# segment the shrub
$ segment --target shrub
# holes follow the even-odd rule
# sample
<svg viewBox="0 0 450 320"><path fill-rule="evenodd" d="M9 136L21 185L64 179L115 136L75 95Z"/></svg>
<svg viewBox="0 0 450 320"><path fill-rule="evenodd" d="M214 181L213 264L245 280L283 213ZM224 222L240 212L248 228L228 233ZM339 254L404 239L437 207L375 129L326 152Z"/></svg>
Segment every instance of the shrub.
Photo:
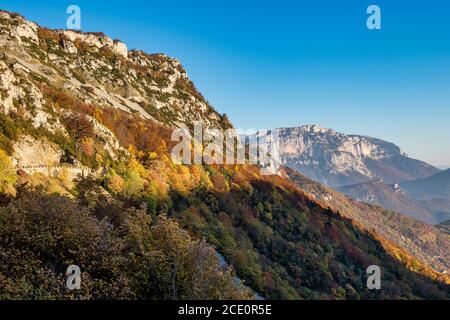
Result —
<svg viewBox="0 0 450 320"><path fill-rule="evenodd" d="M13 192L14 188L13 187L16 182L17 178L17 176L15 172L10 159L4 151L0 149L0 193L9 193Z"/></svg>
<svg viewBox="0 0 450 320"><path fill-rule="evenodd" d="M0 299L239 299L252 297L247 291L238 289L234 283L234 274L230 268L221 268L213 249L203 242L194 240L173 221L165 216L159 217L154 225L145 210L129 208L120 202L102 199L92 202L90 209L79 201L75 201L58 195L44 195L36 191L31 192L25 189L5 207L0 207ZM64 275L68 265L78 265L82 272L82 283L80 291L70 291L66 288ZM81 194L98 191L97 181L86 181L79 186Z"/></svg>

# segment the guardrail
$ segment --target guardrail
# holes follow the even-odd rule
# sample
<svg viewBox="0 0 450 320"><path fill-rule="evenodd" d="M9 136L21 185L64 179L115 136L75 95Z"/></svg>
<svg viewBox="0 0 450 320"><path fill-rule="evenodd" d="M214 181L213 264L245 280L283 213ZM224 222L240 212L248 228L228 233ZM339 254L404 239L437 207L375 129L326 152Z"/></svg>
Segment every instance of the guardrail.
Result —
<svg viewBox="0 0 450 320"><path fill-rule="evenodd" d="M38 172L41 173L48 173L54 175L59 173L64 170L68 170L69 172L74 173L85 175L95 175L97 170L86 167L78 165L59 165L55 166L37 165L21 166L15 166L15 170L22 170L28 173Z"/></svg>

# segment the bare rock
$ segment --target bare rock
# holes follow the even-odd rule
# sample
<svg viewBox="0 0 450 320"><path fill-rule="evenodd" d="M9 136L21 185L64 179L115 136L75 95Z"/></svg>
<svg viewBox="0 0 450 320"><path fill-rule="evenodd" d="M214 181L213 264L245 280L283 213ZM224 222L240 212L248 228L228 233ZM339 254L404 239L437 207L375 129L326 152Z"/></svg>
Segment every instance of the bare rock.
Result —
<svg viewBox="0 0 450 320"><path fill-rule="evenodd" d="M76 54L78 51L76 47L73 42L69 40L64 40L63 38L60 43L63 50L67 52L72 54Z"/></svg>
<svg viewBox="0 0 450 320"><path fill-rule="evenodd" d="M127 58L128 54L128 49L125 43L124 43L120 41L116 40L113 45L112 50L117 54L125 58Z"/></svg>
<svg viewBox="0 0 450 320"><path fill-rule="evenodd" d="M24 136L18 141L13 145L14 150L12 158L13 158L13 163L16 167L20 168L32 166L35 167L43 166L43 167L56 165L60 163L60 160L63 154L63 151L53 144L44 140L37 140L30 136Z"/></svg>

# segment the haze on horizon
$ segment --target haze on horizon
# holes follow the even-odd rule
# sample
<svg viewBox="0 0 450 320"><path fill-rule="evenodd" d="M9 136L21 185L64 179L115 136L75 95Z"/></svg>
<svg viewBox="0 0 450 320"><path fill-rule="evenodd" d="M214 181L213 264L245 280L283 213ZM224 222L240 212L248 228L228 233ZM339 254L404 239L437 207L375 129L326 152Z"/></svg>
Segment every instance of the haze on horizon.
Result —
<svg viewBox="0 0 450 320"><path fill-rule="evenodd" d="M395 143L410 156L437 166L450 166L450 53L450 3L438 0L399 1L375 0L370 3L347 0L289 1L262 1L250 0L243 3L236 0L219 3L204 0L194 1L136 1L127 3L102 1L59 1L19 2L11 0L3 0L0 9L18 12L43 26L54 28L65 28L67 7L74 3L82 8L82 31L100 31L124 41L128 46L150 52L163 52L180 60L199 89L218 111L227 113L234 125L242 129L288 127L306 124L315 124L345 133L371 136ZM382 30L372 32L366 28L366 7L373 3L379 5L382 11Z"/></svg>

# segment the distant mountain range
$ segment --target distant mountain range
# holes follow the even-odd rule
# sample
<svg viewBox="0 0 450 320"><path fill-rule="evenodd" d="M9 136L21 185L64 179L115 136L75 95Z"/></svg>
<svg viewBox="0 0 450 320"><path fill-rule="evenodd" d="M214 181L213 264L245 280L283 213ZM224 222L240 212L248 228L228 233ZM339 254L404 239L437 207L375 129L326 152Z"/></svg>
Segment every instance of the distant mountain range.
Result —
<svg viewBox="0 0 450 320"><path fill-rule="evenodd" d="M401 186L407 190L412 194L421 199L426 200L432 198L445 198L450 199L450 169L448 169L429 177L412 181L405 181L401 183Z"/></svg>
<svg viewBox="0 0 450 320"><path fill-rule="evenodd" d="M236 276L266 299L320 300L337 299L449 299L450 239L442 229L385 209L355 201L296 172L274 175L262 175L259 166L177 165L171 161L173 129L199 121L208 127L226 129L232 127L226 116L217 113L196 88L179 62L164 55L126 49L126 45L101 33L86 33L42 28L18 15L0 11L0 299L116 299L120 300L209 299L241 299L247 297L246 289L236 282ZM407 158L395 145L372 138L340 135L330 130L311 127L298 143L311 147L300 160L307 161L311 151L312 170L337 183L361 182L378 175L403 177L403 181L428 177L440 171L421 162ZM62 277L68 264L79 263L83 268L83 286L81 291L68 292ZM372 291L367 288L367 268L370 264L380 266L383 276L383 290ZM217 257L216 249L233 269L225 269ZM174 278L173 265L179 270Z"/></svg>
<svg viewBox="0 0 450 320"><path fill-rule="evenodd" d="M283 164L327 186L332 187L356 200L371 204L375 204L407 215L421 221L432 224L437 224L450 218L450 170L442 171L435 167L424 162L410 158L395 144L371 137L355 135L347 135L315 125L305 125L300 127L280 129L280 152Z"/></svg>
<svg viewBox="0 0 450 320"><path fill-rule="evenodd" d="M405 190L398 184L390 185L385 184L382 180L375 180L342 187L336 189L345 194L358 201L378 205L387 209L399 212L407 215L421 221L432 224L437 224L450 218L450 200L445 198L430 198L426 200L422 200Z"/></svg>
<svg viewBox="0 0 450 320"><path fill-rule="evenodd" d="M356 135L348 135L315 125L305 125L300 127L280 129L280 153L282 157L283 164L319 182L331 187L340 187L373 180L380 179L389 184L429 177L440 172L437 168L424 162L410 158L395 144L371 137Z"/></svg>

